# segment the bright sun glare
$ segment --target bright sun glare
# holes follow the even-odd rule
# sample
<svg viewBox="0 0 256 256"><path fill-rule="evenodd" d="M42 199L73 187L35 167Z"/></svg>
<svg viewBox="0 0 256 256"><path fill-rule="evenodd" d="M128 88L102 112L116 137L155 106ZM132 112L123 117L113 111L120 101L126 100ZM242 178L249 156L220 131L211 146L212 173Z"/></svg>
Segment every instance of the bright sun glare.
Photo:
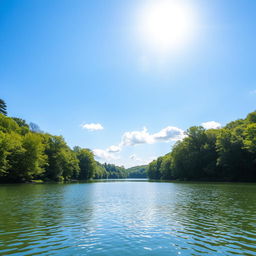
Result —
<svg viewBox="0 0 256 256"><path fill-rule="evenodd" d="M140 11L138 16L139 20L138 19L139 34L144 43L146 42L149 47L159 52L166 52L174 50L178 48L188 42L191 37L194 26L194 22L193 13L191 9L187 6L181 3L181 1L160 0L158 1L152 1L149 3L144 4Z"/></svg>

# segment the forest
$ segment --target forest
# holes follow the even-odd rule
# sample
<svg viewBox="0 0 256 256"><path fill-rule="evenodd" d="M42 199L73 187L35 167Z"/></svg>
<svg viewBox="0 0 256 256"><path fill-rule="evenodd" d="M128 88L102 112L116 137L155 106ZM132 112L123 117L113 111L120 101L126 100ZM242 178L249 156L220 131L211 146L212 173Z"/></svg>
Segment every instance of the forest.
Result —
<svg viewBox="0 0 256 256"><path fill-rule="evenodd" d="M7 107L5 102L0 99L0 183L11 182L30 182L34 180L62 182L60 181L82 180L99 179L108 178L113 179L130 177L129 171L122 167L116 166L112 164L102 164L96 161L91 149L81 148L77 146L72 149L69 147L62 136L55 136L41 131L38 125L33 123L27 124L25 120L14 117L12 118L7 116ZM134 176L137 170L133 171Z"/></svg>
<svg viewBox="0 0 256 256"><path fill-rule="evenodd" d="M148 177L153 180L191 180L214 181L256 181L256 112L249 113L245 119L241 119L228 123L225 127L218 129L209 129L207 130L200 126L196 126L189 128L186 132L186 136L182 141L178 141L173 147L170 153L156 159L147 166L138 166L126 169L112 164L102 164L96 161L92 151L86 148L81 148L77 146L72 149L69 147L62 136L55 136L41 131L37 124L32 123L28 124L25 120L15 117L8 117L5 102L0 99L0 182L30 182L34 180L51 181L61 181L103 179L142 178Z"/></svg>
<svg viewBox="0 0 256 256"><path fill-rule="evenodd" d="M150 179L161 180L177 180L232 181L256 181L256 111L248 114L246 118L230 122L225 127L218 129L212 129L206 130L200 126L196 126L189 128L186 132L186 136L183 140L176 143L170 152L164 156L160 157L149 164L148 169L148 175Z"/></svg>

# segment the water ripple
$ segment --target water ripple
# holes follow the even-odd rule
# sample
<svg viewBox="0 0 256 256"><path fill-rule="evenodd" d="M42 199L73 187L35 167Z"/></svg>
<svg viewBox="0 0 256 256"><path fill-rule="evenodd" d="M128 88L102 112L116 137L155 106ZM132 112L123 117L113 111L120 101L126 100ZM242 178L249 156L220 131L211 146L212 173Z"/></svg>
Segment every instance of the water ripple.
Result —
<svg viewBox="0 0 256 256"><path fill-rule="evenodd" d="M92 183L88 184L1 186L0 191L0 255L119 255L209 255L256 255L256 184L233 184L187 183L119 182L109 182L107 183Z"/></svg>

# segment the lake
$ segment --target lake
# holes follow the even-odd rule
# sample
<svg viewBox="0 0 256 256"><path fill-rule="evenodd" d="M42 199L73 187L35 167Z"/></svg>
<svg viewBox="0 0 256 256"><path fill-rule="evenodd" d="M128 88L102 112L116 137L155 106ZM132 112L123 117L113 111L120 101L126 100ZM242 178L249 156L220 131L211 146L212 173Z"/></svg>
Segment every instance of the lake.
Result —
<svg viewBox="0 0 256 256"><path fill-rule="evenodd" d="M132 255L232 255L256 255L256 184L212 183L172 183L125 180L127 181L120 181L97 182L76 184L32 184L0 185L0 255L107 255L111 256Z"/></svg>

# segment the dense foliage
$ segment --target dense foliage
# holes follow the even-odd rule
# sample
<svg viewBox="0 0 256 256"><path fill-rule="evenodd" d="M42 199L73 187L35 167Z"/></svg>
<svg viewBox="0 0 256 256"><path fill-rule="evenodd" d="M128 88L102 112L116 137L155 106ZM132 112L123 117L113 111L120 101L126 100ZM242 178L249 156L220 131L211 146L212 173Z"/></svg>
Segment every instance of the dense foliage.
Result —
<svg viewBox="0 0 256 256"><path fill-rule="evenodd" d="M121 167L111 164L106 164L108 163L102 164L101 164L97 162L98 168L101 168L101 171L97 170L97 175L95 175L95 178L100 179L106 179L104 178L113 179L133 178L147 178L147 167L146 165L142 166L137 166L126 169L123 166Z"/></svg>
<svg viewBox="0 0 256 256"><path fill-rule="evenodd" d="M170 153L153 161L147 166L138 166L127 169L111 164L102 164L96 161L92 152L88 149L78 147L70 148L66 143L62 136L56 136L42 132L38 126L33 123L27 124L25 120L18 118L12 118L7 116L6 105L4 101L0 99L0 182L28 182L36 179L47 181L63 181L76 180L130 178L147 178L147 174L150 179L163 180L206 180L229 181L256 181L256 112L250 113L246 118L231 122L221 129L215 129L205 130L202 126L189 128L186 133L187 136L181 141L177 142Z"/></svg>
<svg viewBox="0 0 256 256"><path fill-rule="evenodd" d="M88 180L94 178L98 179L103 178L127 178L128 174L125 168L116 166L112 164L101 164L95 161L93 153L88 149L76 147L72 150L61 136L55 136L41 132L39 128L35 129L35 125L31 128L25 121L19 118L10 118L0 113L0 182L27 182L34 179L48 181Z"/></svg>
<svg viewBox="0 0 256 256"><path fill-rule="evenodd" d="M129 178L147 178L147 165L141 165L143 166L138 166L132 167L127 169L128 177Z"/></svg>
<svg viewBox="0 0 256 256"><path fill-rule="evenodd" d="M34 179L51 180L55 181L68 180L75 178L92 178L95 172L94 163L95 161L92 154L89 150L83 149L84 154L91 156L86 159L86 170L81 167L83 159L80 156L80 152L72 151L61 136L54 136L49 134L33 132L23 119L15 118L10 118L0 113L0 182L21 182L30 181ZM87 171L89 174L85 174Z"/></svg>
<svg viewBox="0 0 256 256"><path fill-rule="evenodd" d="M106 162L103 166L108 174L108 177L106 178L114 179L127 178L127 173L125 168L123 167L116 166L112 164L106 164Z"/></svg>
<svg viewBox="0 0 256 256"><path fill-rule="evenodd" d="M150 163L148 167L148 174L149 178L167 180L175 179L184 180L207 180L230 181L256 181L256 112L252 112L244 119L240 119L228 124L223 128L206 130L202 127L192 127L186 131L187 137L181 141L177 142L170 153Z"/></svg>
<svg viewBox="0 0 256 256"><path fill-rule="evenodd" d="M88 149L76 147L72 150L61 136L54 136L50 134L44 133L40 130L39 126L33 123L27 124L25 120L15 117L13 118L7 117L6 105L4 101L0 99L0 182L28 182L33 180L54 181L84 180L109 178L113 179L120 178L126 178L130 175L125 168L116 166L112 164L101 164L95 160L92 152Z"/></svg>

